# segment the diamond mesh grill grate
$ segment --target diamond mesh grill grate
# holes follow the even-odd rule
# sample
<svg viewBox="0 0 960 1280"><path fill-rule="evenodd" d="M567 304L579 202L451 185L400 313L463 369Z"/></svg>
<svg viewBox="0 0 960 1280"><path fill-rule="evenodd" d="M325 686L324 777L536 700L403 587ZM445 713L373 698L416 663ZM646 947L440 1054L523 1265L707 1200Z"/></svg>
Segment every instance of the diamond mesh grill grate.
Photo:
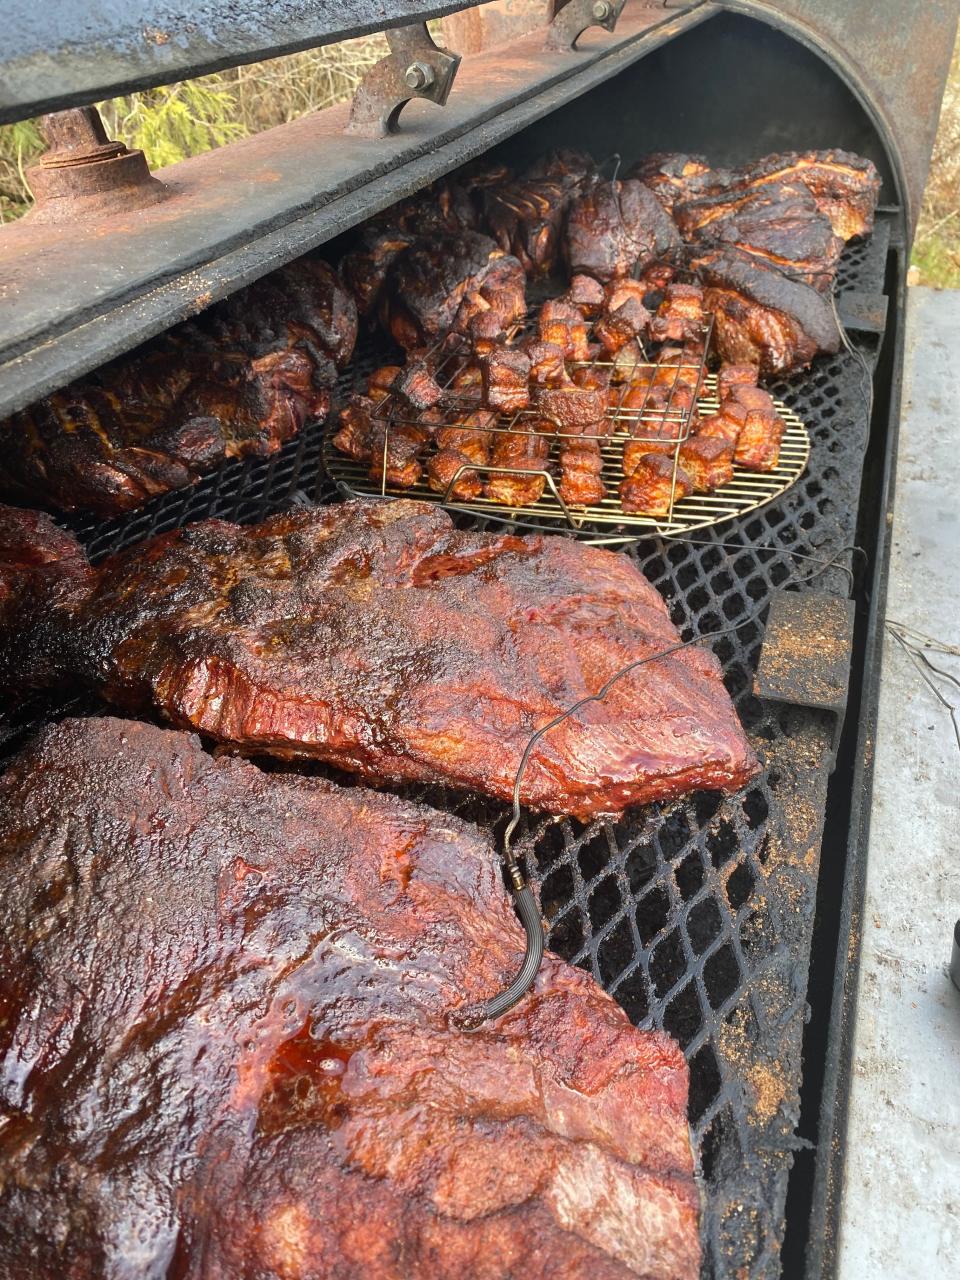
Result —
<svg viewBox="0 0 960 1280"><path fill-rule="evenodd" d="M763 632L760 619L714 642L728 689L765 768L751 789L733 798L705 792L669 806L652 805L615 822L580 823L526 817L517 838L549 924L548 946L594 974L639 1025L663 1027L679 1040L691 1065L690 1119L704 1184L704 1276L778 1276L786 1187L799 1111L800 1056L820 846L832 742L832 718L818 711L760 703L750 692ZM838 564L816 579L817 588L848 594L850 561L869 426L860 363L844 353L819 359L808 373L770 387L809 427L812 447L807 471L783 496L748 517L679 540L644 539L626 549L668 602L684 638L744 619L798 572L812 571L835 556ZM188 491L165 496L120 522L80 521L73 525L94 558L189 521L214 517L250 522L298 502L331 501L336 491L322 467L323 428L313 425L268 461L229 464ZM881 223L871 241L849 247L840 265L839 290L880 291L884 277L889 230ZM438 788L419 788L413 794L501 834L507 812L498 804ZM359 355L344 385L352 385L358 366L380 364L384 355L372 349ZM877 340L865 336L860 347L872 363ZM456 516L464 526L486 528L480 516Z"/></svg>

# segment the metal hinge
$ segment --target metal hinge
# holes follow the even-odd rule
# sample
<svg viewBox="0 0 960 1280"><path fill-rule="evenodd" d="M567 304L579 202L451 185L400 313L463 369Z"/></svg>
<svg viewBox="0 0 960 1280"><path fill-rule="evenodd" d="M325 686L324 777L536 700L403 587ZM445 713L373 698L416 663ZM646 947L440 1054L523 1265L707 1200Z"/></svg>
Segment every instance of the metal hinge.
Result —
<svg viewBox="0 0 960 1280"><path fill-rule="evenodd" d="M435 44L424 22L390 29L384 33L391 51L367 73L355 94L347 129L351 133L371 137L381 137L397 131L400 112L412 98L422 98L443 106L448 98L461 58Z"/></svg>
<svg viewBox="0 0 960 1280"><path fill-rule="evenodd" d="M622 10L625 0L552 0L549 12L550 22L544 47L551 51L573 51L581 35L591 27L598 26L612 33Z"/></svg>

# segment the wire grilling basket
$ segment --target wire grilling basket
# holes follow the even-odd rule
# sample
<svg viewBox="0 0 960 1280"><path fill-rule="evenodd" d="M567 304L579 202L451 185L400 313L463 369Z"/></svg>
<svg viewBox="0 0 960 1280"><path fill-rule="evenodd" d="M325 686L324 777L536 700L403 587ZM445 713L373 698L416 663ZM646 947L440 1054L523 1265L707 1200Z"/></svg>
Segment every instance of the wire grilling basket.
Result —
<svg viewBox="0 0 960 1280"><path fill-rule="evenodd" d="M567 362L567 370L579 385L611 385L606 411L600 430L573 431L536 404L499 417L484 429L496 449L498 439L527 440L532 462L516 467L495 459L464 459L439 485L425 467L436 425L435 412L417 413L392 391L378 403L374 425L379 430L372 463L347 456L333 444L334 428L325 437L323 452L326 469L344 496L408 497L441 503L449 509L475 513L514 524L535 520L562 526L581 537L598 530L655 533L667 536L692 532L751 512L784 493L805 472L811 441L802 419L779 399L774 403L785 428L776 465L766 472L735 465L730 480L709 492L684 493L678 484L682 448L694 433L698 419L718 410L717 377L706 372L713 318L680 349L664 345L655 354L640 348L627 357ZM427 355L443 393L444 425L455 426L483 408L479 385L457 383L470 349L466 339L446 339ZM620 494L628 474L624 450L628 444L646 445L672 463L664 510L625 510ZM586 505L572 498L563 479L563 450L589 441L599 450L599 477L605 496ZM424 436L413 483L396 484L388 461L393 435L414 428ZM490 494L490 478L517 477L510 505ZM531 328L537 313L533 310L524 327Z"/></svg>

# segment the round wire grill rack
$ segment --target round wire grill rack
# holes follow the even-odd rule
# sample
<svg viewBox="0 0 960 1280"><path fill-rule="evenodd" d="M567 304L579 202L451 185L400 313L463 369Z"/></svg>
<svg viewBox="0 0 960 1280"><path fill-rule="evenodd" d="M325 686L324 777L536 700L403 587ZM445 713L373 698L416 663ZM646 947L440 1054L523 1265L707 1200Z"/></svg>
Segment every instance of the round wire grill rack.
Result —
<svg viewBox="0 0 960 1280"><path fill-rule="evenodd" d="M617 496L624 474L623 445L632 436L620 433L597 438L603 460L602 477L609 493L601 503L584 508L569 507L559 494L553 472L558 470L557 456L566 438L562 434L550 437L550 468L525 473L544 477L543 492L535 503L506 508L503 504L484 497L467 500L453 499L431 488L423 479L411 487L399 488L371 477L367 464L348 457L332 445L332 431L326 435L323 448L324 466L342 494L349 497L406 497L441 503L451 510L479 514L515 526L534 518L546 522L557 522L583 538L601 531L631 533L641 532L668 536L693 532L753 512L785 493L806 470L810 452L810 435L801 418L780 399L774 401L785 428L778 463L770 472L757 472L735 465L732 481L709 493L694 493L674 501L671 515L625 514ZM697 411L703 415L717 412L716 375L705 376ZM474 465L468 469L475 472L504 471L502 467Z"/></svg>

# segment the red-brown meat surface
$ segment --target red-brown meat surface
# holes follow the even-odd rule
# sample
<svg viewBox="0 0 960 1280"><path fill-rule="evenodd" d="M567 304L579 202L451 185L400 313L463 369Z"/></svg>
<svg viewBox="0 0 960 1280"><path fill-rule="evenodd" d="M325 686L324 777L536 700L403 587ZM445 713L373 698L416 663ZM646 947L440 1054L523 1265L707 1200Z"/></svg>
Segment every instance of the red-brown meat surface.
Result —
<svg viewBox="0 0 960 1280"><path fill-rule="evenodd" d="M55 595L31 623L0 639L0 687L47 683L52 662L66 682L86 681L123 709L148 711L250 751L323 759L375 781L435 780L508 799L524 747L533 732L637 658L658 654L679 640L663 601L628 558L565 539L458 532L447 514L430 503L360 501L283 515L247 528L213 520L164 535L102 563L97 581ZM524 802L539 809L581 815L619 812L627 806L703 788L738 788L757 768L711 652L692 647L653 660L617 683L602 703L588 705L548 734L533 753L520 790Z"/></svg>
<svg viewBox="0 0 960 1280"><path fill-rule="evenodd" d="M208 755L194 736L113 718L66 722L43 732L0 780L0 1272L17 1280L110 1280L175 1276L182 1280L440 1280L530 1278L692 1280L698 1275L697 1196L686 1121L687 1072L680 1050L661 1033L637 1031L591 978L548 954L534 989L511 1014L470 1034L457 1030L449 1015L492 996L518 967L523 938L503 891L495 852L474 827L425 807L314 778L265 774L247 762Z"/></svg>
<svg viewBox="0 0 960 1280"><path fill-rule="evenodd" d="M13 501L111 516L135 509L154 496L184 487L231 458L270 455L311 419L326 417L338 369L351 357L357 333L357 310L327 264L307 257L267 277L192 322L177 327L141 348L0 423L0 495Z"/></svg>
<svg viewBox="0 0 960 1280"><path fill-rule="evenodd" d="M474 317L488 311L494 314L505 332L525 314L525 274L518 260L504 253L491 238L468 230L458 234L438 235L420 241L396 258L387 273L381 308L383 321L397 343L408 350L431 344L451 330L466 334Z"/></svg>

